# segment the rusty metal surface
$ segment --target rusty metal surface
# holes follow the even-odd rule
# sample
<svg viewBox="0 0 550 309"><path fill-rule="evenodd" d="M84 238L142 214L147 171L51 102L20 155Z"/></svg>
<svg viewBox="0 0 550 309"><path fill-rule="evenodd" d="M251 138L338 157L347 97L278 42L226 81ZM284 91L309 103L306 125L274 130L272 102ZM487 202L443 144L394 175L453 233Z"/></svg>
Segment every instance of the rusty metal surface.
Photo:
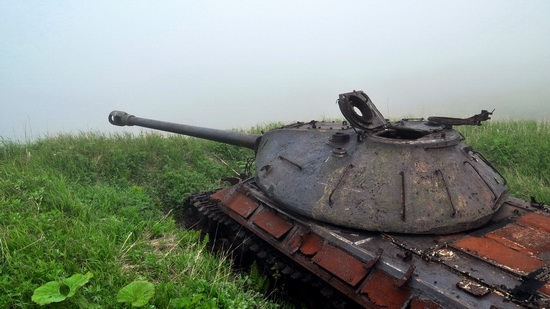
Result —
<svg viewBox="0 0 550 309"><path fill-rule="evenodd" d="M282 237L285 233L289 231L292 226L292 224L268 209L262 208L251 217L249 220L276 238Z"/></svg>
<svg viewBox="0 0 550 309"><path fill-rule="evenodd" d="M248 218L259 206L259 204L245 195L241 194L238 194L232 199L230 203L226 203L230 208L238 213L242 216L246 218Z"/></svg>
<svg viewBox="0 0 550 309"><path fill-rule="evenodd" d="M398 287L396 284L396 278L380 270L375 270L363 284L360 289L360 293L368 295L368 297L375 305L387 308L403 308L409 300L411 296L411 291L406 287Z"/></svg>
<svg viewBox="0 0 550 309"><path fill-rule="evenodd" d="M550 251L550 232L537 228L532 225L525 226L517 224L510 224L505 227L485 235L485 237L495 240L512 249L521 252L531 255L534 255L543 260L549 260L550 256L545 257L537 255Z"/></svg>
<svg viewBox="0 0 550 309"><path fill-rule="evenodd" d="M366 266L366 264L362 262L355 257L344 251L331 245L326 244L315 255L312 259L314 262L322 267L342 280L353 286L357 285L361 279L365 277L369 270Z"/></svg>
<svg viewBox="0 0 550 309"><path fill-rule="evenodd" d="M356 289L345 280L346 276L341 274L335 266L312 267L314 257L328 244L333 247L355 263L362 263L363 267L372 270L358 281L357 302L374 305L379 293L367 289L360 292L375 271L382 271L389 276L394 287L408 289L411 294L407 301L409 306L424 302L445 308L487 308L493 305L499 308L515 308L522 306L539 308L549 296L550 265L548 260L542 259L549 255L545 228L548 222L548 214L537 211L524 202L512 198L505 203L496 218L483 228L471 232L445 235L412 235L348 231L318 224L282 211L275 211L291 221L294 226L288 234L288 240L281 239L290 257L304 261L311 271L347 293ZM239 189L266 206L278 207L250 182ZM464 249L473 240L481 239L487 245L475 252ZM346 260L341 258L329 259L338 255L331 252L325 255L332 265L337 265L335 260Z"/></svg>
<svg viewBox="0 0 550 309"><path fill-rule="evenodd" d="M414 298L410 301L410 309L435 309L442 308L440 305L432 301L422 299Z"/></svg>
<svg viewBox="0 0 550 309"><path fill-rule="evenodd" d="M538 212L534 212L525 214L519 217L516 222L509 223L495 230L482 235L474 236L466 236L454 242L453 247L473 255L504 270L510 271L528 278L550 266L550 235L546 230L550 225L550 217L546 214ZM547 293L546 288L547 284L546 281L550 280L550 275L543 274L541 278L533 278L529 284L531 289ZM515 288L522 285L518 284Z"/></svg>
<svg viewBox="0 0 550 309"><path fill-rule="evenodd" d="M317 224L304 218L294 216L280 209L276 211L277 206L251 182L240 187L235 194L245 194L262 205L247 219L236 213L231 216L240 221L242 225L249 228L268 242L308 270L366 307L397 306L403 301L404 307L418 308L424 304L429 308L488 308L493 305L499 308L517 308L528 303L522 295L535 295L531 302L541 303L548 288L548 283L542 281L546 273L539 271L529 279L488 260L450 245L468 237L482 237L486 235L501 235L500 230L508 231L511 224L517 224L518 218L513 216L499 219L489 225L496 227L467 234L463 233L448 235L425 235L384 234L369 232L347 231ZM284 218L282 219L293 226L278 239L258 225L247 223L259 213L264 213L264 207L273 207L272 216ZM315 257L323 257L319 263L315 261ZM386 291L387 300L380 291ZM503 207L514 207L508 203ZM519 211L508 211L516 215Z"/></svg>
<svg viewBox="0 0 550 309"><path fill-rule="evenodd" d="M524 253L515 250L501 243L486 237L472 237L468 236L461 239L454 243L453 247L457 248L471 254L514 272L520 275L524 275L543 267L546 263L536 258Z"/></svg>
<svg viewBox="0 0 550 309"><path fill-rule="evenodd" d="M312 255L318 252L323 246L324 239L318 235L314 233L309 233L303 236L303 242L299 249L301 253L305 254L306 255Z"/></svg>
<svg viewBox="0 0 550 309"><path fill-rule="evenodd" d="M484 304L498 304L499 308L515 308L520 304L525 304L524 300L517 298L517 303L512 301L502 304L503 297L513 299L512 290L524 283L524 277L516 272L483 258L450 246L464 237L481 237L483 233L441 235L437 236L433 235L407 235L346 232L335 229L309 224L313 231L326 239L340 244L341 248L364 260L372 259L383 248L383 253L376 267L394 276L397 280L403 277L413 264L416 268L412 277L406 285L417 291L430 291L438 295L437 302L455 304L448 307L477 308L485 308ZM511 203L505 203L503 213L507 211L511 214L506 220L502 217L487 226L485 234L494 235L500 235L499 229L506 231L516 220L525 222L522 216L518 217L514 215L520 212L515 208L519 207L517 199L511 199ZM464 280L468 280L489 288L490 292L486 295L478 297L458 288L457 284ZM537 211L533 217L532 209L525 208L523 214L527 213L527 218L537 218L536 222L541 223L540 216L547 216ZM543 297L548 288L548 283L543 283L541 287L529 293ZM412 258L406 258L405 252L413 253ZM535 241L531 246L535 248L540 248ZM549 254L547 250L540 254ZM543 242L547 240L538 238Z"/></svg>
<svg viewBox="0 0 550 309"><path fill-rule="evenodd" d="M518 224L519 224L530 227L539 229L550 233L550 217L548 214L538 213L531 213L523 216L518 220Z"/></svg>

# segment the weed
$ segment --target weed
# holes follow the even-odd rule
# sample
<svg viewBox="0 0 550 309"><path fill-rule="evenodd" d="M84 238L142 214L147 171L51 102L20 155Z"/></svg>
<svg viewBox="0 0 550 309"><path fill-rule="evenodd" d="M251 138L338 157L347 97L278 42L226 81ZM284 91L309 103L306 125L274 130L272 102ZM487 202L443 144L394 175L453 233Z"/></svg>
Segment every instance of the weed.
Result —
<svg viewBox="0 0 550 309"><path fill-rule="evenodd" d="M121 289L117 295L117 302L125 303L134 307L141 307L146 305L153 296L155 292L153 284L147 281L134 281Z"/></svg>
<svg viewBox="0 0 550 309"><path fill-rule="evenodd" d="M93 276L93 275L90 271L84 275L80 274L76 274L68 278L58 281L51 281L46 283L34 290L32 297L32 301L40 305L55 303L66 301L70 302L80 308L88 307L88 301L80 294L77 295L78 289L88 283Z"/></svg>

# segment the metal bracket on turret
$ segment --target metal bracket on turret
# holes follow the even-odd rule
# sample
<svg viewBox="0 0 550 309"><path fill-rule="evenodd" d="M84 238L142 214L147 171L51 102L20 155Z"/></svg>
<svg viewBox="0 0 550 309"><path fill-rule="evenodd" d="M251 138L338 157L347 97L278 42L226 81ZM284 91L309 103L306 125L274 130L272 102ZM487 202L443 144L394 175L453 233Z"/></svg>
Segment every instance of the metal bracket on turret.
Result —
<svg viewBox="0 0 550 309"><path fill-rule="evenodd" d="M444 125L445 127L450 128L454 125L481 125L481 122L491 119L489 115L492 115L494 111L489 112L486 110L482 110L481 113L475 115L468 118L462 118L442 117L436 116L428 117L428 121L431 123Z"/></svg>
<svg viewBox="0 0 550 309"><path fill-rule="evenodd" d="M343 115L354 129L369 131L379 128L389 125L383 116L369 98L363 91L354 91L352 92L340 94L337 102Z"/></svg>

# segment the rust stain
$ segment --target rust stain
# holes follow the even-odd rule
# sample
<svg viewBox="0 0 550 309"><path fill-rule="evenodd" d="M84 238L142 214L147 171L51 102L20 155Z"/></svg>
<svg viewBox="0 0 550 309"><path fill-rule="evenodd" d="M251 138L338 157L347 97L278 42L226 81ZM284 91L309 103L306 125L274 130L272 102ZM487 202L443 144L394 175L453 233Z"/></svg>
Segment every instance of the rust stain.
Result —
<svg viewBox="0 0 550 309"><path fill-rule="evenodd" d="M413 298L410 303L410 309L437 309L442 307L438 304L434 302L420 299L416 298Z"/></svg>
<svg viewBox="0 0 550 309"><path fill-rule="evenodd" d="M242 216L242 217L247 218L259 207L259 204L250 198L245 195L241 193L238 193L231 201L228 205L228 207Z"/></svg>
<svg viewBox="0 0 550 309"><path fill-rule="evenodd" d="M305 235L304 234L304 239L302 244L300 248L300 252L306 255L312 255L318 252L322 248L324 243L324 239L320 236L314 233L309 233Z"/></svg>
<svg viewBox="0 0 550 309"><path fill-rule="evenodd" d="M294 233L293 235L290 235L285 238L284 243L285 243L287 248L291 254L295 253L299 249L303 242L303 236L299 234Z"/></svg>
<svg viewBox="0 0 550 309"><path fill-rule="evenodd" d="M218 191L211 195L211 199L212 198L215 200L227 202L226 199L227 199L231 198L230 191L234 188L232 187L228 187Z"/></svg>
<svg viewBox="0 0 550 309"><path fill-rule="evenodd" d="M534 213L530 213L523 216L518 219L517 223L522 225L539 229L550 233L550 216L545 215L541 213L535 212Z"/></svg>
<svg viewBox="0 0 550 309"><path fill-rule="evenodd" d="M326 245L311 259L317 264L347 283L354 286L361 281L367 274L369 270L364 265L361 261L344 251L331 245Z"/></svg>
<svg viewBox="0 0 550 309"><path fill-rule="evenodd" d="M469 252L479 257L488 259L494 262L498 265L504 266L521 274L529 273L543 267L546 263L534 257L506 246L492 239L483 237L476 237L468 236L456 241L453 245L453 247Z"/></svg>
<svg viewBox="0 0 550 309"><path fill-rule="evenodd" d="M273 236L278 239L287 232L289 231L292 226L292 224L283 219L273 212L266 209L262 209L251 217L250 221L254 222L257 226Z"/></svg>
<svg viewBox="0 0 550 309"><path fill-rule="evenodd" d="M490 289L489 288L478 283L470 280L465 279L457 283L456 286L460 289L474 296L478 297L482 297L490 293Z"/></svg>
<svg viewBox="0 0 550 309"><path fill-rule="evenodd" d="M360 289L360 293L367 294L368 297L374 304L388 308L403 308L407 301L409 300L411 293L408 288L400 288L395 285L397 279L378 269L375 269Z"/></svg>
<svg viewBox="0 0 550 309"><path fill-rule="evenodd" d="M489 233L484 236L488 238L496 241L512 249L532 255L533 253L530 251L524 246L526 244L517 243L509 239L502 237L499 235L493 233Z"/></svg>
<svg viewBox="0 0 550 309"><path fill-rule="evenodd" d="M550 233L542 230L530 228L515 224L510 224L505 227L487 234L484 236L495 240L510 248L530 254L538 254L546 251L550 251Z"/></svg>
<svg viewBox="0 0 550 309"><path fill-rule="evenodd" d="M550 282L548 282L538 290L540 293L544 294L548 297L550 297Z"/></svg>

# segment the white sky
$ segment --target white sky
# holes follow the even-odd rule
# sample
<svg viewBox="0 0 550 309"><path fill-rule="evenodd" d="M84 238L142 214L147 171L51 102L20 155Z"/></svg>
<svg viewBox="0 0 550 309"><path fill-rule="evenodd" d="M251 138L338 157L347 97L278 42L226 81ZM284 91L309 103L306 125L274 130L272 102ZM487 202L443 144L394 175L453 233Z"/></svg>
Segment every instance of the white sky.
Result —
<svg viewBox="0 0 550 309"><path fill-rule="evenodd" d="M123 129L109 125L106 117L112 109L124 110L138 116L225 129L278 121L290 122L341 116L335 101L339 93L363 89L386 117L445 115L463 117L471 116L483 109L496 109L494 118L507 119L523 118L550 119L550 1L235 1L41 1L1 0L0 5L0 138L25 139L65 132L95 131L120 133Z"/></svg>

